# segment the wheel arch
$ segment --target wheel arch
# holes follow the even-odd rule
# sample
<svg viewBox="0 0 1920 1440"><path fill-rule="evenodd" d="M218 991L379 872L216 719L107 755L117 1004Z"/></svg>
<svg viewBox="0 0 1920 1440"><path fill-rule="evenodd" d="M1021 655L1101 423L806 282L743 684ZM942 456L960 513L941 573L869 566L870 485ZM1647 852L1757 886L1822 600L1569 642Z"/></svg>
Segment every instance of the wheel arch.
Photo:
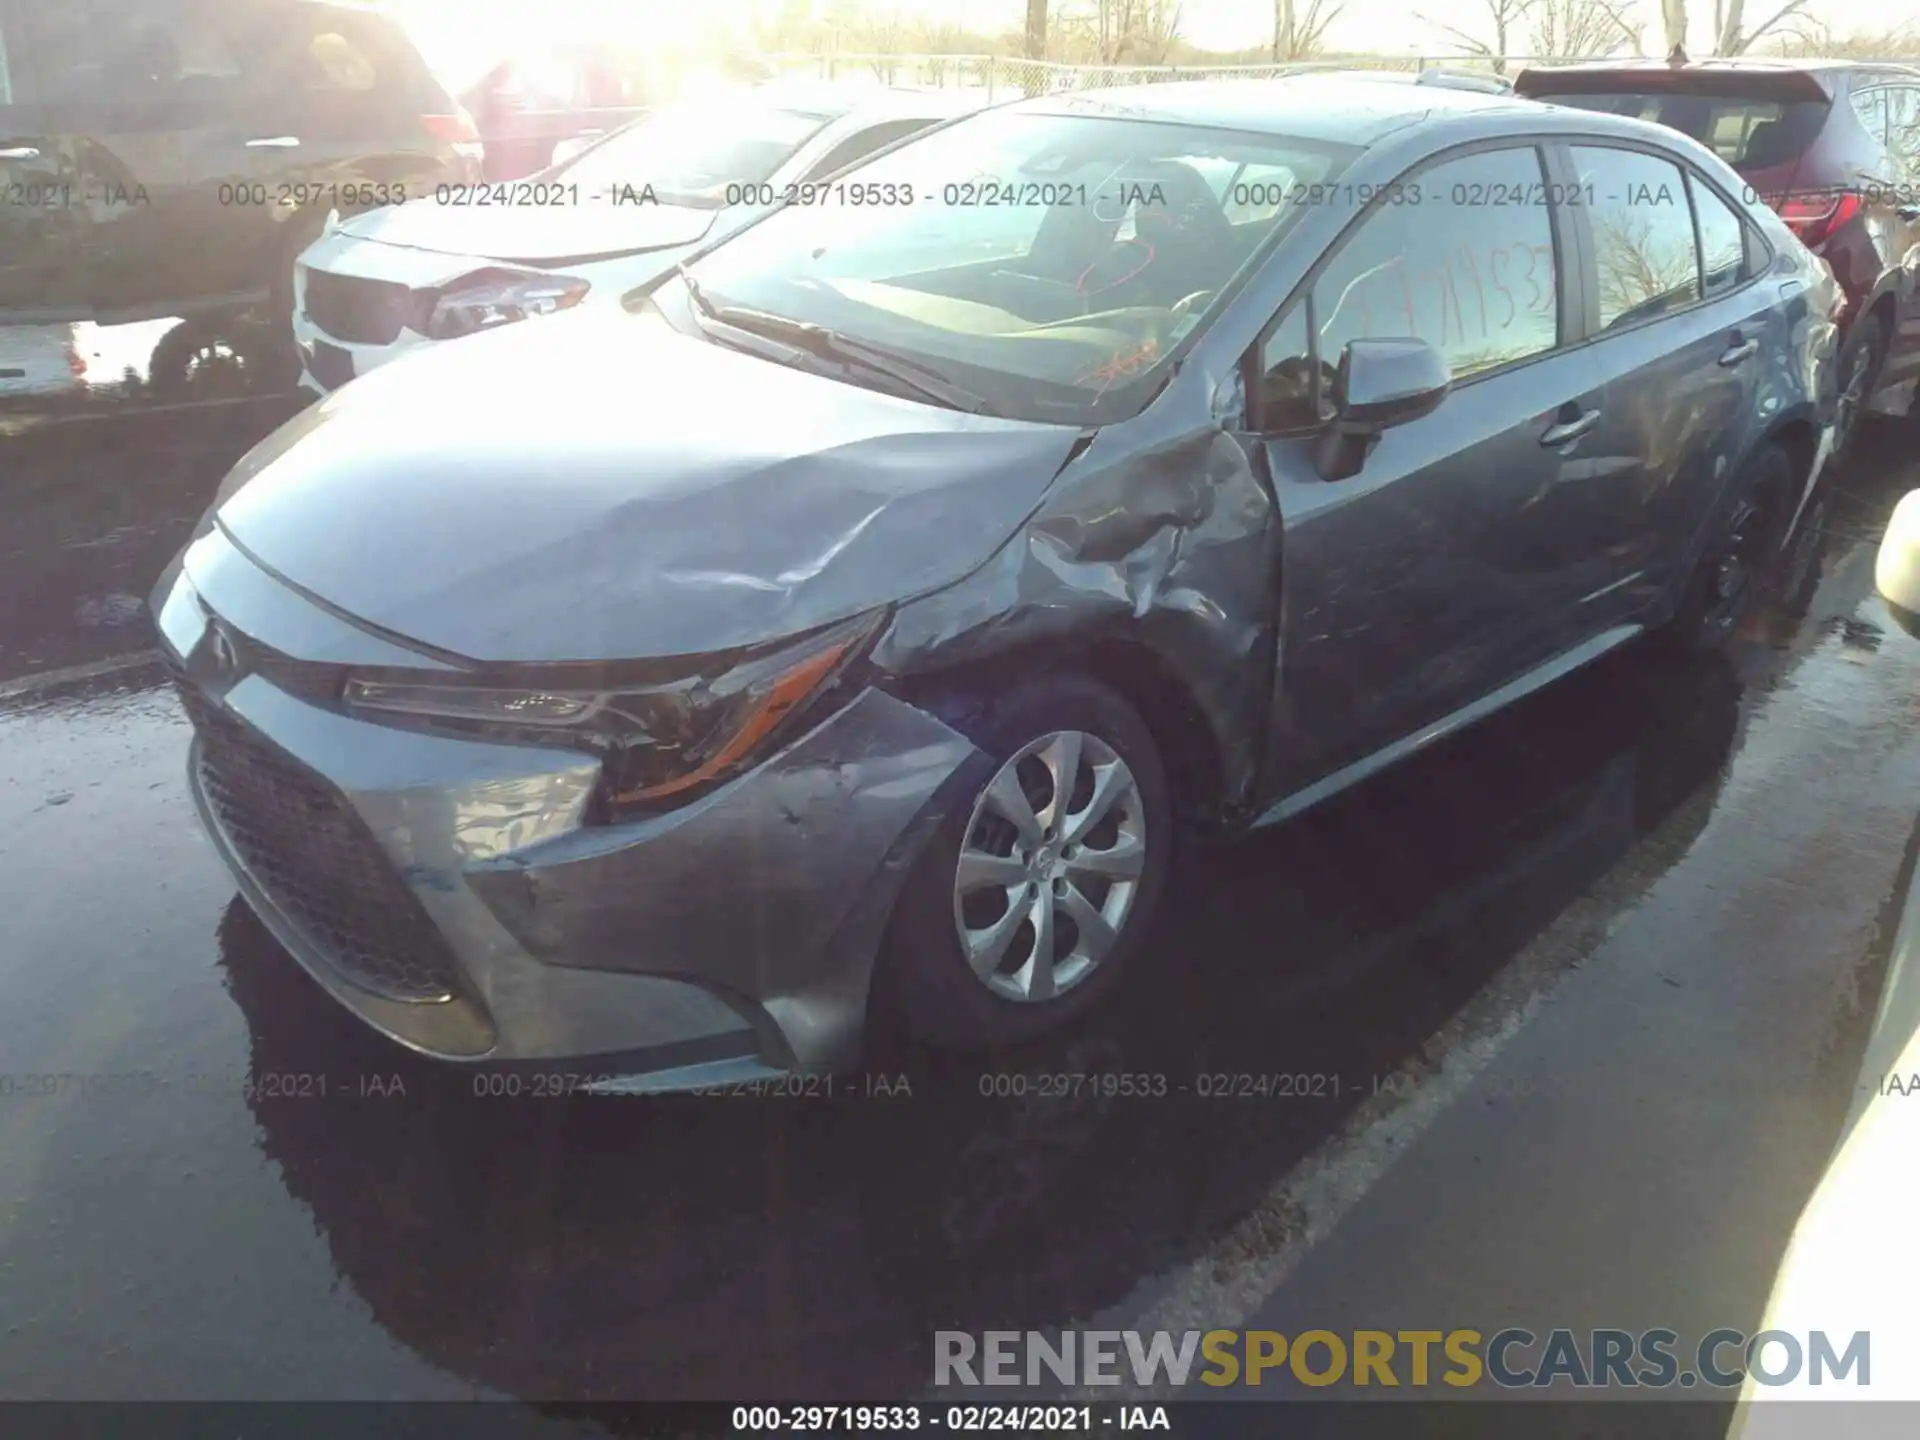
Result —
<svg viewBox="0 0 1920 1440"><path fill-rule="evenodd" d="M1175 665L1146 642L1127 634L1106 634L1072 650L1056 642L1038 641L942 668L886 680L883 688L931 713L969 738L992 697L1023 681L1074 669L1114 690L1139 713L1158 746L1172 784L1176 808L1185 819L1211 829L1225 821L1227 790L1224 740Z"/></svg>

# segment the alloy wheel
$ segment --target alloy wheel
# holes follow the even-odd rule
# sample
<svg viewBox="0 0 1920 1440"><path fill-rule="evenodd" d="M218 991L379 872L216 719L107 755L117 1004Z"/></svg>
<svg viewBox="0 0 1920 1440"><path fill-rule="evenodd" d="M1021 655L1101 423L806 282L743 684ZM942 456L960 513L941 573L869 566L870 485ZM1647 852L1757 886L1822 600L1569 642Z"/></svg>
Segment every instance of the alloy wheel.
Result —
<svg viewBox="0 0 1920 1440"><path fill-rule="evenodd" d="M1732 633L1741 619L1764 555L1768 509L1762 496L1744 497L1730 524L1723 546L1711 569L1709 603L1703 624L1707 631L1717 637Z"/></svg>
<svg viewBox="0 0 1920 1440"><path fill-rule="evenodd" d="M975 804L959 854L953 889L953 913L963 953L975 976L995 995L1020 1004L1048 1001L1083 983L1112 951L1133 910L1147 856L1145 807L1137 780L1123 759L1097 735L1061 730L1033 740L1004 762Z"/></svg>
<svg viewBox="0 0 1920 1440"><path fill-rule="evenodd" d="M210 394L229 393L245 393L250 377L250 368L247 357L228 341L210 341L202 345L189 356L185 368L185 390Z"/></svg>
<svg viewBox="0 0 1920 1440"><path fill-rule="evenodd" d="M1817 493L1802 518L1779 588L1779 595L1788 607L1798 607L1805 604L1817 579L1830 508L1829 497L1824 493Z"/></svg>

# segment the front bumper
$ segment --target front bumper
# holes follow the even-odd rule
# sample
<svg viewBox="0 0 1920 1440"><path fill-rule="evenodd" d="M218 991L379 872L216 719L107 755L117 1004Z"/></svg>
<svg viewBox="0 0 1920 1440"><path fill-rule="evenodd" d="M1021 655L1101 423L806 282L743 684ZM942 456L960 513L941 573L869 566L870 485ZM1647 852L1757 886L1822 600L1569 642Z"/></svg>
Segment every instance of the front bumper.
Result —
<svg viewBox="0 0 1920 1440"><path fill-rule="evenodd" d="M568 1062L568 1074L620 1078L597 1088L668 1089L778 1071L843 1069L857 1060L875 954L899 883L940 818L950 781L978 752L938 719L871 690L745 775L677 811L642 821L601 827L582 820L598 779L597 761L583 754L420 733L368 722L286 684L287 662L394 664L386 647L272 581L214 531L198 539L162 580L153 600L165 651L197 723L189 776L201 819L247 900L290 953L335 999L400 1044L440 1059L470 1062Z"/></svg>
<svg viewBox="0 0 1920 1440"><path fill-rule="evenodd" d="M437 343L406 326L388 343L360 343L346 340L321 328L307 313L307 269L310 262L305 256L295 270L292 332L302 364L300 386L317 395L326 395L348 381L404 355ZM339 237L326 237L307 252L308 257L330 246ZM343 358L330 364L323 358L329 349Z"/></svg>
<svg viewBox="0 0 1920 1440"><path fill-rule="evenodd" d="M692 246L681 246L553 268L537 264L414 249L336 231L315 241L301 256L294 272L292 330L302 361L301 386L321 396L400 357L446 343L403 324L390 340L376 343L349 339L324 327L308 312L308 270L320 270L339 280L404 286L416 292L433 289L479 270L504 266L523 271L585 280L590 288L579 304L566 312L618 309L624 295L668 272Z"/></svg>

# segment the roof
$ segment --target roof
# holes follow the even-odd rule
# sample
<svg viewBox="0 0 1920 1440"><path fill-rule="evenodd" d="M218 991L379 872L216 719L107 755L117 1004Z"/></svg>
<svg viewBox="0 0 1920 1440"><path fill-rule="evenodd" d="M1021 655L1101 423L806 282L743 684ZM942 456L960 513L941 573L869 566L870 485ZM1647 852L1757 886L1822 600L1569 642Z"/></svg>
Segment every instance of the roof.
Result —
<svg viewBox="0 0 1920 1440"><path fill-rule="evenodd" d="M1017 107L1066 114L1104 115L1366 145L1417 120L1440 117L1524 112L1537 115L1544 107L1508 96L1433 84L1379 83L1392 72L1300 73L1268 80L1218 80L1149 84L1089 92L1072 92L1024 101Z"/></svg>
<svg viewBox="0 0 1920 1440"><path fill-rule="evenodd" d="M1653 122L1508 95L1429 84L1379 83L1374 79L1322 72L1262 81L1229 80L1154 84L1089 93L1079 92L1014 103L1010 108L1031 113L1096 116L1188 125L1332 145L1371 148L1416 131L1435 148L1460 140L1513 135L1611 136L1669 147L1700 147L1684 134Z"/></svg>
<svg viewBox="0 0 1920 1440"><path fill-rule="evenodd" d="M1015 109L1039 109L1065 115L1096 115L1268 134L1366 147L1416 121L1475 115L1540 115L1546 109L1537 102L1436 84L1381 84L1379 78L1393 71L1360 71L1356 73L1285 75L1271 81L1170 81L1164 84L1135 84L1112 90L1083 90L1026 101Z"/></svg>

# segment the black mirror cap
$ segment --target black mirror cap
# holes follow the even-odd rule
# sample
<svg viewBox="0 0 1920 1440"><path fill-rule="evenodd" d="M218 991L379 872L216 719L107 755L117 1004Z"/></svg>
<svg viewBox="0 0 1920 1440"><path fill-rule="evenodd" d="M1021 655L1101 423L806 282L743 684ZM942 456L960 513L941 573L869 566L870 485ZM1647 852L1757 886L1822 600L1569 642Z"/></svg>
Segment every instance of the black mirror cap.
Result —
<svg viewBox="0 0 1920 1440"><path fill-rule="evenodd" d="M1411 422L1433 412L1448 395L1451 385L1450 367L1438 349L1426 341L1410 338L1383 339L1365 338L1350 341L1342 353L1334 381L1333 398L1338 425L1353 430L1378 431Z"/></svg>

